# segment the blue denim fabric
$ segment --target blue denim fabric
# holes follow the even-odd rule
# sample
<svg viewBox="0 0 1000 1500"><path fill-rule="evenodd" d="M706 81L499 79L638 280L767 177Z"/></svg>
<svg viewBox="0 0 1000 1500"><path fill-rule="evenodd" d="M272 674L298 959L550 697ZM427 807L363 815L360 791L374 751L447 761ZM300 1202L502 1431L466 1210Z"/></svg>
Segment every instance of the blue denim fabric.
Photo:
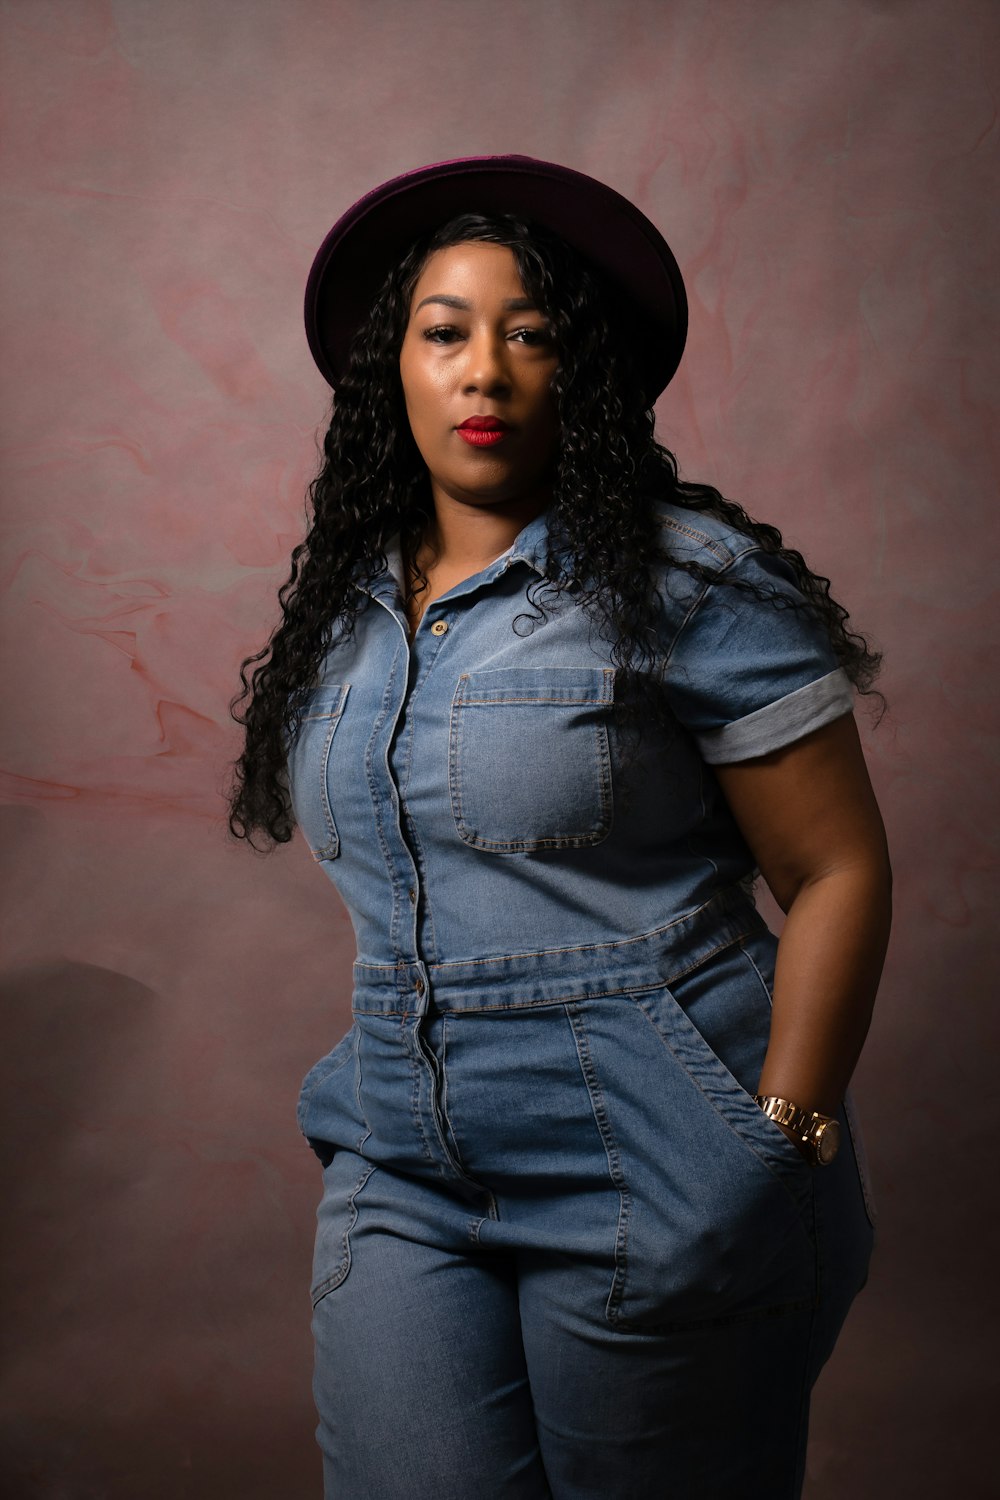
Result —
<svg viewBox="0 0 1000 1500"><path fill-rule="evenodd" d="M680 727L673 740L645 745L630 807L616 797L615 671L578 606L564 598L547 624L535 623L524 590L545 554L544 514L491 566L430 604L409 647L394 551L351 640L333 643L288 761L293 806L313 854L342 894L357 933L350 1030L304 1079L297 1122L324 1166L313 1272L316 1396L327 1500L468 1500L755 1496L794 1500L802 1486L810 1389L867 1274L875 1223L860 1131L850 1095L841 1109L844 1144L832 1167L813 1170L752 1099L768 1041L776 943L742 884L754 867L709 766L776 748L851 708L850 690L821 631L794 613L672 570L661 581L663 678ZM671 547L793 591L787 570L720 522L663 506Z"/></svg>
<svg viewBox="0 0 1000 1500"><path fill-rule="evenodd" d="M352 640L333 641L289 756L289 782L296 818L314 857L339 891L354 924L359 959L366 963L441 962L632 938L700 905L718 890L751 875L755 863L718 788L710 763L739 760L780 747L852 708L851 688L820 625L718 582L707 585L674 568L656 580L662 605L659 670L679 726L672 740L650 730L630 775L630 805L623 807L615 774L621 746L614 718L615 669L592 621L570 597L545 597L551 615L542 624L525 591L541 577L548 529L544 512L489 566L428 605L410 648L399 590L399 552L372 587ZM660 517L671 552L796 595L788 567L721 522L664 503Z"/></svg>

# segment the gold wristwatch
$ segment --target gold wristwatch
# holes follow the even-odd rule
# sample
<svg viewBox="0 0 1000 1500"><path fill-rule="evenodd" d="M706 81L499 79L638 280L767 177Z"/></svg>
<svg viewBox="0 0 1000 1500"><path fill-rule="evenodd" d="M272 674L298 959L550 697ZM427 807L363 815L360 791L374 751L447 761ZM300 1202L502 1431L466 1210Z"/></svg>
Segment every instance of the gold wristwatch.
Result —
<svg viewBox="0 0 1000 1500"><path fill-rule="evenodd" d="M803 1109L790 1101L776 1096L763 1096L755 1093L754 1099L766 1115L777 1123L790 1128L807 1149L809 1159L814 1166L827 1166L835 1159L840 1143L840 1129L838 1120L834 1117Z"/></svg>

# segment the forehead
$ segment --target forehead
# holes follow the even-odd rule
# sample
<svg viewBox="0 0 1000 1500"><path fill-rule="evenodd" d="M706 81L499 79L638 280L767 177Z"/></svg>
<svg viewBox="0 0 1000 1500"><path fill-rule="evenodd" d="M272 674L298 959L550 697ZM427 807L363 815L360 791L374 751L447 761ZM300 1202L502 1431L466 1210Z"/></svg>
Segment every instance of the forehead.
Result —
<svg viewBox="0 0 1000 1500"><path fill-rule="evenodd" d="M509 247L480 241L472 241L439 249L428 257L415 283L411 299L411 308L415 308L422 298L437 293L477 300L523 295L524 290L514 253Z"/></svg>

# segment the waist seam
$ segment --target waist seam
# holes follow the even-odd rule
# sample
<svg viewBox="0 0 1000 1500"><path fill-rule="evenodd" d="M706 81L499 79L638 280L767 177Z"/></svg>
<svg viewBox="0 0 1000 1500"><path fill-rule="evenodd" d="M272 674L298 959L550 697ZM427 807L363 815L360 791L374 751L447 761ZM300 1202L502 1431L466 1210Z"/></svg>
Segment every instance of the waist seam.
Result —
<svg viewBox="0 0 1000 1500"><path fill-rule="evenodd" d="M744 890L726 888L696 908L649 932L604 943L440 963L405 962L374 965L355 961L353 1009L360 1014L385 1011L419 1013L427 1009L527 1009L546 1004L667 985L751 933L770 931Z"/></svg>

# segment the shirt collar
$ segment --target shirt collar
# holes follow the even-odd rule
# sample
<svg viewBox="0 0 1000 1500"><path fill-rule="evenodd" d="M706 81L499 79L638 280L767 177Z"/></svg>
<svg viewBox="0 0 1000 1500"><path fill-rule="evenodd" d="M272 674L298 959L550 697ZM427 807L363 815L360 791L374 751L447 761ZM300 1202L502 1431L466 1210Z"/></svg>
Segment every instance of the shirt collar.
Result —
<svg viewBox="0 0 1000 1500"><path fill-rule="evenodd" d="M509 548L496 558L476 576L481 582L492 582L516 562L522 561L543 577L549 542L549 522L552 512L551 505L531 521L520 531ZM402 594L404 582L399 532L390 537L385 549L387 563L386 568L377 573L367 591L376 596L392 593L392 580Z"/></svg>

